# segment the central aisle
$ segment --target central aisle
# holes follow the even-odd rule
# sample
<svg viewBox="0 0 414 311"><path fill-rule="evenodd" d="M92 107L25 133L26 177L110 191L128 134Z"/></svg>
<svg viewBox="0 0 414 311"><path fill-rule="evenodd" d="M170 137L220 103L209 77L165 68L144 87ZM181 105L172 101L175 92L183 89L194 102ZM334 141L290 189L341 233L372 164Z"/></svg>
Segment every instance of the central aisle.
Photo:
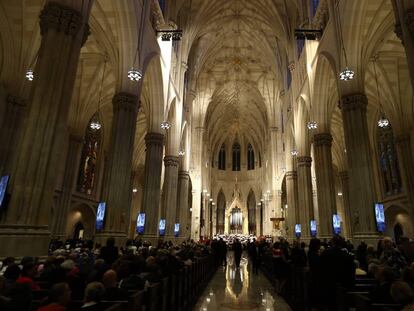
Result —
<svg viewBox="0 0 414 311"><path fill-rule="evenodd" d="M192 311L208 311L255 310L272 311L276 310L281 311L290 311L291 309L284 300L276 294L269 281L265 278L261 272L257 275L253 273L251 265L249 263L246 252L244 251L240 266L240 269L236 269L233 257L233 252L229 250L227 268L220 267L207 286L199 300Z"/></svg>

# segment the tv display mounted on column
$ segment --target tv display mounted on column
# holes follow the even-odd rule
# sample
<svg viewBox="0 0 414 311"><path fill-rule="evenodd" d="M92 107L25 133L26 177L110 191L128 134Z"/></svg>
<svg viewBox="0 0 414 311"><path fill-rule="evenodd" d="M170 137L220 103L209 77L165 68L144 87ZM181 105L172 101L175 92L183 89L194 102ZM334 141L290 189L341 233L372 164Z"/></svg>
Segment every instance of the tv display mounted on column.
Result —
<svg viewBox="0 0 414 311"><path fill-rule="evenodd" d="M98 205L96 217L96 229L98 230L102 230L104 226L105 213L106 209L106 202L100 202Z"/></svg>
<svg viewBox="0 0 414 311"><path fill-rule="evenodd" d="M377 229L378 232L384 232L386 227L385 222L384 205L379 203L376 203L375 206L375 214Z"/></svg>
<svg viewBox="0 0 414 311"><path fill-rule="evenodd" d="M136 233L141 234L145 233L144 232L145 224L145 213L139 213L137 217L136 232Z"/></svg>
<svg viewBox="0 0 414 311"><path fill-rule="evenodd" d="M160 219L159 226L159 234L160 236L164 236L165 235L166 221L165 219Z"/></svg>
<svg viewBox="0 0 414 311"><path fill-rule="evenodd" d="M311 220L310 223L310 233L312 237L316 237L317 233L317 227L316 220Z"/></svg>
<svg viewBox="0 0 414 311"><path fill-rule="evenodd" d="M333 220L333 226L334 234L341 234L341 219L339 215L337 214L333 214L332 218Z"/></svg>
<svg viewBox="0 0 414 311"><path fill-rule="evenodd" d="M174 230L174 236L177 237L179 236L180 230L180 225L179 223L175 223Z"/></svg>
<svg viewBox="0 0 414 311"><path fill-rule="evenodd" d="M5 175L0 177L0 209L4 208L6 205L6 201L7 193L6 193L9 181L9 175Z"/></svg>
<svg viewBox="0 0 414 311"><path fill-rule="evenodd" d="M300 238L301 236L301 224L295 224L295 234L297 238Z"/></svg>

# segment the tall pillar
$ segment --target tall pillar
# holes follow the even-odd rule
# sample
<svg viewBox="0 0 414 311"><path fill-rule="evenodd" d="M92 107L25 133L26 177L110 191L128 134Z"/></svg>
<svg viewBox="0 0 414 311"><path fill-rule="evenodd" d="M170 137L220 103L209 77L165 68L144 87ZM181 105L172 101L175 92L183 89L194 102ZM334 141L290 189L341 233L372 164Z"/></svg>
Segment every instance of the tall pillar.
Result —
<svg viewBox="0 0 414 311"><path fill-rule="evenodd" d="M163 156L163 149L164 135L159 133L148 133L145 138L146 148L145 168L144 175L144 186L143 193L142 210L146 215L146 219L144 236L145 238L156 239L158 236L158 227L160 206L161 184L161 176Z"/></svg>
<svg viewBox="0 0 414 311"><path fill-rule="evenodd" d="M286 181L287 203L288 208L286 209L287 215L287 224L288 230L287 234L289 239L295 239L295 224L299 222L299 213L297 204L298 200L298 177L296 171L287 171L286 174Z"/></svg>
<svg viewBox="0 0 414 311"><path fill-rule="evenodd" d="M189 215L189 208L188 204L189 200L189 183L190 177L188 171L178 171L178 187L177 210L177 216L176 218L178 223L180 223L180 237L184 238L188 238L190 234L189 230L191 225L188 223Z"/></svg>
<svg viewBox="0 0 414 311"><path fill-rule="evenodd" d="M11 200L7 210L2 214L0 228L0 256L10 255L14 256L31 255L36 256L46 254L50 236L50 228L51 212L58 168L62 157L62 144L66 130L70 104L81 47L86 38L85 34L86 24L90 7L90 1L76 2L64 2L70 3L71 7L55 2L47 2L40 15L40 29L42 38L35 70L35 76L29 98L29 110L25 119L25 126L16 152L15 163L11 178Z"/></svg>
<svg viewBox="0 0 414 311"><path fill-rule="evenodd" d="M10 174L12 167L12 160L13 152L16 148L15 143L19 138L19 134L21 130L23 118L26 107L27 101L19 97L8 95L7 98L7 105L4 118L3 124L1 128L1 132L0 137L1 137L0 152L0 171L1 175L6 174Z"/></svg>
<svg viewBox="0 0 414 311"><path fill-rule="evenodd" d="M401 135L397 136L395 140L398 157L401 169L400 170L403 178L405 191L409 200L411 207L411 212L414 216L414 174L413 155L411 145L411 138L409 134L405 135Z"/></svg>
<svg viewBox="0 0 414 311"><path fill-rule="evenodd" d="M342 195L343 209L344 207L345 222L344 235L349 239L353 238L353 234L351 218L350 194L349 191L349 180L348 173L347 171L343 171L339 173L341 186Z"/></svg>
<svg viewBox="0 0 414 311"><path fill-rule="evenodd" d="M314 219L313 204L312 180L311 173L311 168L312 158L309 156L298 156L297 159L298 190L298 195L299 217L300 223L302 227L302 236L305 240L310 238L310 220Z"/></svg>
<svg viewBox="0 0 414 311"><path fill-rule="evenodd" d="M112 100L113 108L113 116L109 159L106 171L106 176L103 194L103 199L106 203L106 210L104 230L96 235L101 239L108 237L112 237L116 238L118 243L123 244L128 234L132 191L131 175L132 173L132 159L133 155L137 115L139 102L137 96L129 93L121 92L114 95Z"/></svg>
<svg viewBox="0 0 414 311"><path fill-rule="evenodd" d="M164 181L162 197L161 218L166 219L166 230L165 234L168 239L174 238L174 225L176 220L177 198L178 175L179 161L179 157L170 155L164 157L164 167L165 165Z"/></svg>
<svg viewBox="0 0 414 311"><path fill-rule="evenodd" d="M375 196L372 170L370 145L369 141L366 115L367 103L367 98L365 94L357 93L348 95L342 97L341 106L346 146L349 171L349 181L350 205L352 209L353 230L354 238L358 240L372 240L378 237L376 230L374 208Z"/></svg>
<svg viewBox="0 0 414 311"><path fill-rule="evenodd" d="M64 174L61 197L58 206L54 209L53 216L52 237L62 239L66 237L66 228L67 216L69 212L71 204L72 194L75 188L76 180L79 170L79 163L81 155L83 143L83 138L75 135L70 134L69 136L68 149Z"/></svg>
<svg viewBox="0 0 414 311"><path fill-rule="evenodd" d="M332 147L332 137L330 133L320 133L314 135L314 151L315 169L317 188L318 211L319 215L318 233L321 238L327 238L331 237L333 232L332 221L332 216L336 211L336 206L335 183L332 160L331 145Z"/></svg>

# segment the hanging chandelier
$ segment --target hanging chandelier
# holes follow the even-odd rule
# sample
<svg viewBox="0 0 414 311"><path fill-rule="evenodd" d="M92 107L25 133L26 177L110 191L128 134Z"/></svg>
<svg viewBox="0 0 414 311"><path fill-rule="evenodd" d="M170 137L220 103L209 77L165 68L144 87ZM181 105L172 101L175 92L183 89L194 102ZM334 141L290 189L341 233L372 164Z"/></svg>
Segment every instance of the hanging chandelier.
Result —
<svg viewBox="0 0 414 311"><path fill-rule="evenodd" d="M179 156L184 156L185 155L185 151L184 150L180 150L178 153Z"/></svg>
<svg viewBox="0 0 414 311"><path fill-rule="evenodd" d="M298 151L295 149L294 148L291 152L292 157L293 156L297 156L298 155Z"/></svg>
<svg viewBox="0 0 414 311"><path fill-rule="evenodd" d="M380 94L378 83L378 80L376 66L376 62L377 56L374 56L373 61L374 70L376 86L377 94L377 99L379 104L381 115L381 116L377 123L379 128L385 128L389 126L389 121L386 117L383 110Z"/></svg>
<svg viewBox="0 0 414 311"><path fill-rule="evenodd" d="M389 123L389 120L383 115L378 121L378 125L380 128L384 128L388 127Z"/></svg>
<svg viewBox="0 0 414 311"><path fill-rule="evenodd" d="M349 81L355 78L355 73L352 69L348 68L348 65L347 56L344 43L343 36L341 21L340 12L338 8L339 2L336 4L336 8L338 19L338 28L341 46L342 46L342 50L344 55L345 65L345 69L341 71L339 75L339 79L342 81Z"/></svg>
<svg viewBox="0 0 414 311"><path fill-rule="evenodd" d="M34 79L34 73L32 69L28 69L30 70L27 70L25 76L28 81L33 81Z"/></svg>
<svg viewBox="0 0 414 311"><path fill-rule="evenodd" d="M317 122L313 121L309 121L311 122L308 122L307 127L310 131L311 130L317 129L318 125L317 126Z"/></svg>
<svg viewBox="0 0 414 311"><path fill-rule="evenodd" d="M167 121L163 121L161 124L161 129L166 130L168 130L170 127L171 126L169 122Z"/></svg>
<svg viewBox="0 0 414 311"><path fill-rule="evenodd" d="M138 70L133 67L128 71L128 78L132 81L136 82L140 81L142 77L142 73Z"/></svg>
<svg viewBox="0 0 414 311"><path fill-rule="evenodd" d="M99 130L101 127L101 125L99 121L95 115L94 114L93 118L90 123L90 128L93 130Z"/></svg>
<svg viewBox="0 0 414 311"><path fill-rule="evenodd" d="M343 81L348 81L353 79L355 75L354 71L346 67L339 75L339 79Z"/></svg>

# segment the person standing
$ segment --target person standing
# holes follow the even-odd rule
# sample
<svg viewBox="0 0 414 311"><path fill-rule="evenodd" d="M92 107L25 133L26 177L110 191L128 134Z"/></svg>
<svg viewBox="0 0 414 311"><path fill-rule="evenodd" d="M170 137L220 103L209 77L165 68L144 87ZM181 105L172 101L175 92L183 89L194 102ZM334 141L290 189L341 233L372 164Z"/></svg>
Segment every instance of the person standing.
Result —
<svg viewBox="0 0 414 311"><path fill-rule="evenodd" d="M240 264L242 253L242 246L239 240L237 239L236 238L233 244L234 256L236 267L237 268L241 267L240 266Z"/></svg>

